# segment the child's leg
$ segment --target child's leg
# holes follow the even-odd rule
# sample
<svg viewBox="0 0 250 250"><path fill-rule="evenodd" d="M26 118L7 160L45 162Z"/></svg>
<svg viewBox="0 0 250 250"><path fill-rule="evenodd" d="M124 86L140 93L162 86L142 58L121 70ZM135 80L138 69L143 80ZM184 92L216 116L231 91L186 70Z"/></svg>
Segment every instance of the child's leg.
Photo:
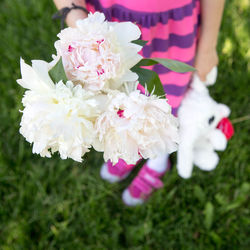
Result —
<svg viewBox="0 0 250 250"><path fill-rule="evenodd" d="M125 204L129 206L135 206L144 203L150 196L152 192L156 189L163 187L163 184L160 179L170 167L169 159L168 155L165 155L161 156L156 159L147 161L129 186L123 193L122 197Z"/></svg>
<svg viewBox="0 0 250 250"><path fill-rule="evenodd" d="M167 154L163 155L158 157L159 158L153 159L149 159L147 162L147 166L153 170L159 173L162 173L166 171L169 166L168 162L169 158L169 155Z"/></svg>

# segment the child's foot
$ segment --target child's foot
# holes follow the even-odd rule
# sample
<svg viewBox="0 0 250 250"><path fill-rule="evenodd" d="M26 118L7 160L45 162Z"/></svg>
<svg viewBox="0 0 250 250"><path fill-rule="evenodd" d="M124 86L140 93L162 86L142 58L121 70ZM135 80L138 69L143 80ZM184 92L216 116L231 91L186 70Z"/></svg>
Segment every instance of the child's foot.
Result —
<svg viewBox="0 0 250 250"><path fill-rule="evenodd" d="M103 164L101 168L100 174L102 178L106 180L111 183L117 182L122 180L126 178L130 173L135 166L136 165L127 165L125 161L121 159L119 159L118 163L114 165L109 160L108 162Z"/></svg>
<svg viewBox="0 0 250 250"><path fill-rule="evenodd" d="M130 185L123 193L122 197L125 204L129 206L135 206L143 203L149 198L153 191L162 187L163 187L163 183L160 179L165 173L166 171L170 169L170 162L167 155L161 158L163 159L150 160L145 164L144 165ZM162 164L157 166L155 164L157 162Z"/></svg>

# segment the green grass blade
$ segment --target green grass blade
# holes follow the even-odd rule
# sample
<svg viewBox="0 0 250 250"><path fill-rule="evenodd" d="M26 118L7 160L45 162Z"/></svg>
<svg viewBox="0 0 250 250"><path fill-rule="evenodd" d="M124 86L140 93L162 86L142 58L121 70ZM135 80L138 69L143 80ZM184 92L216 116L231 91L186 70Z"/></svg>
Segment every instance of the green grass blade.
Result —
<svg viewBox="0 0 250 250"><path fill-rule="evenodd" d="M207 230L208 228L208 231L211 227L213 222L214 212L214 207L212 203L211 202L207 202L205 206L204 213L205 215L204 224Z"/></svg>

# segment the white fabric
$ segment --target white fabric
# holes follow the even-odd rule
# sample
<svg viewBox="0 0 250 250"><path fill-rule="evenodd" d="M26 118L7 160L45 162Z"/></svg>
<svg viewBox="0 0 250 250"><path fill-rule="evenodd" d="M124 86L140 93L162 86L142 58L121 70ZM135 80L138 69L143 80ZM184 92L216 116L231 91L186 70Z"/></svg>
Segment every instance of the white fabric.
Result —
<svg viewBox="0 0 250 250"><path fill-rule="evenodd" d="M161 173L165 172L168 166L168 161L169 155L167 154L165 154L160 156L155 159L149 159L147 162L147 166L151 169L159 173Z"/></svg>

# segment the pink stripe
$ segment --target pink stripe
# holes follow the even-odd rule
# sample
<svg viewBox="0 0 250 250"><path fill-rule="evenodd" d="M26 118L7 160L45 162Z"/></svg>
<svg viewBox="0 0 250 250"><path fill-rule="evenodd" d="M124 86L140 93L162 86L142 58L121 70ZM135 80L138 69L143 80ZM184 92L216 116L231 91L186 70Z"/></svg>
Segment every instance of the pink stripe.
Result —
<svg viewBox="0 0 250 250"><path fill-rule="evenodd" d="M194 56L196 47L196 42L194 42L192 46L189 48L180 48L176 46L173 46L168 49L168 51L164 52L155 51L151 53L150 58L156 57L161 58L167 58L177 60L184 62L186 62L191 61Z"/></svg>
<svg viewBox="0 0 250 250"><path fill-rule="evenodd" d="M140 90L141 93L144 94L145 94L145 89L143 85L139 84L138 83L137 89Z"/></svg>
<svg viewBox="0 0 250 250"><path fill-rule="evenodd" d="M180 74L182 73L171 72L167 72L169 73L159 75L162 83L164 85L171 84L175 84L177 86L185 86L189 81L192 73L191 72Z"/></svg>
<svg viewBox="0 0 250 250"><path fill-rule="evenodd" d="M194 32L194 28L197 23L197 19L192 16L188 17L187 17L180 21L169 20L167 24L158 23L157 25L150 28L145 28L140 26L142 25L137 24L141 31L142 35L142 39L148 41L148 44L150 44L152 40L153 39L157 38L158 39L162 39L166 40L169 38L169 34L184 35L182 36L187 35ZM120 21L116 18L112 18L112 21L118 22Z"/></svg>
<svg viewBox="0 0 250 250"><path fill-rule="evenodd" d="M140 28L143 35L143 40L145 40L151 42L152 38L165 39L165 40L169 38L169 34L184 35L182 36L187 35L194 32L194 27L197 23L197 9L195 9L194 12L193 16L189 16L184 18L183 20L177 21L170 19L167 24L158 23L157 25L151 28L147 28L141 27L138 25Z"/></svg>
<svg viewBox="0 0 250 250"><path fill-rule="evenodd" d="M180 106L182 100L184 96L180 96L166 95L166 97L168 100L169 105L173 108L175 108L179 107L179 104Z"/></svg>
<svg viewBox="0 0 250 250"><path fill-rule="evenodd" d="M171 9L179 8L192 2L192 0L167 0L169 1L163 0L156 0L152 1L144 0L135 0L137 1L131 0L100 0L101 5L105 8L109 8L113 6L111 5L117 4L125 7L126 8L136 11L143 12L162 12L167 11Z"/></svg>

